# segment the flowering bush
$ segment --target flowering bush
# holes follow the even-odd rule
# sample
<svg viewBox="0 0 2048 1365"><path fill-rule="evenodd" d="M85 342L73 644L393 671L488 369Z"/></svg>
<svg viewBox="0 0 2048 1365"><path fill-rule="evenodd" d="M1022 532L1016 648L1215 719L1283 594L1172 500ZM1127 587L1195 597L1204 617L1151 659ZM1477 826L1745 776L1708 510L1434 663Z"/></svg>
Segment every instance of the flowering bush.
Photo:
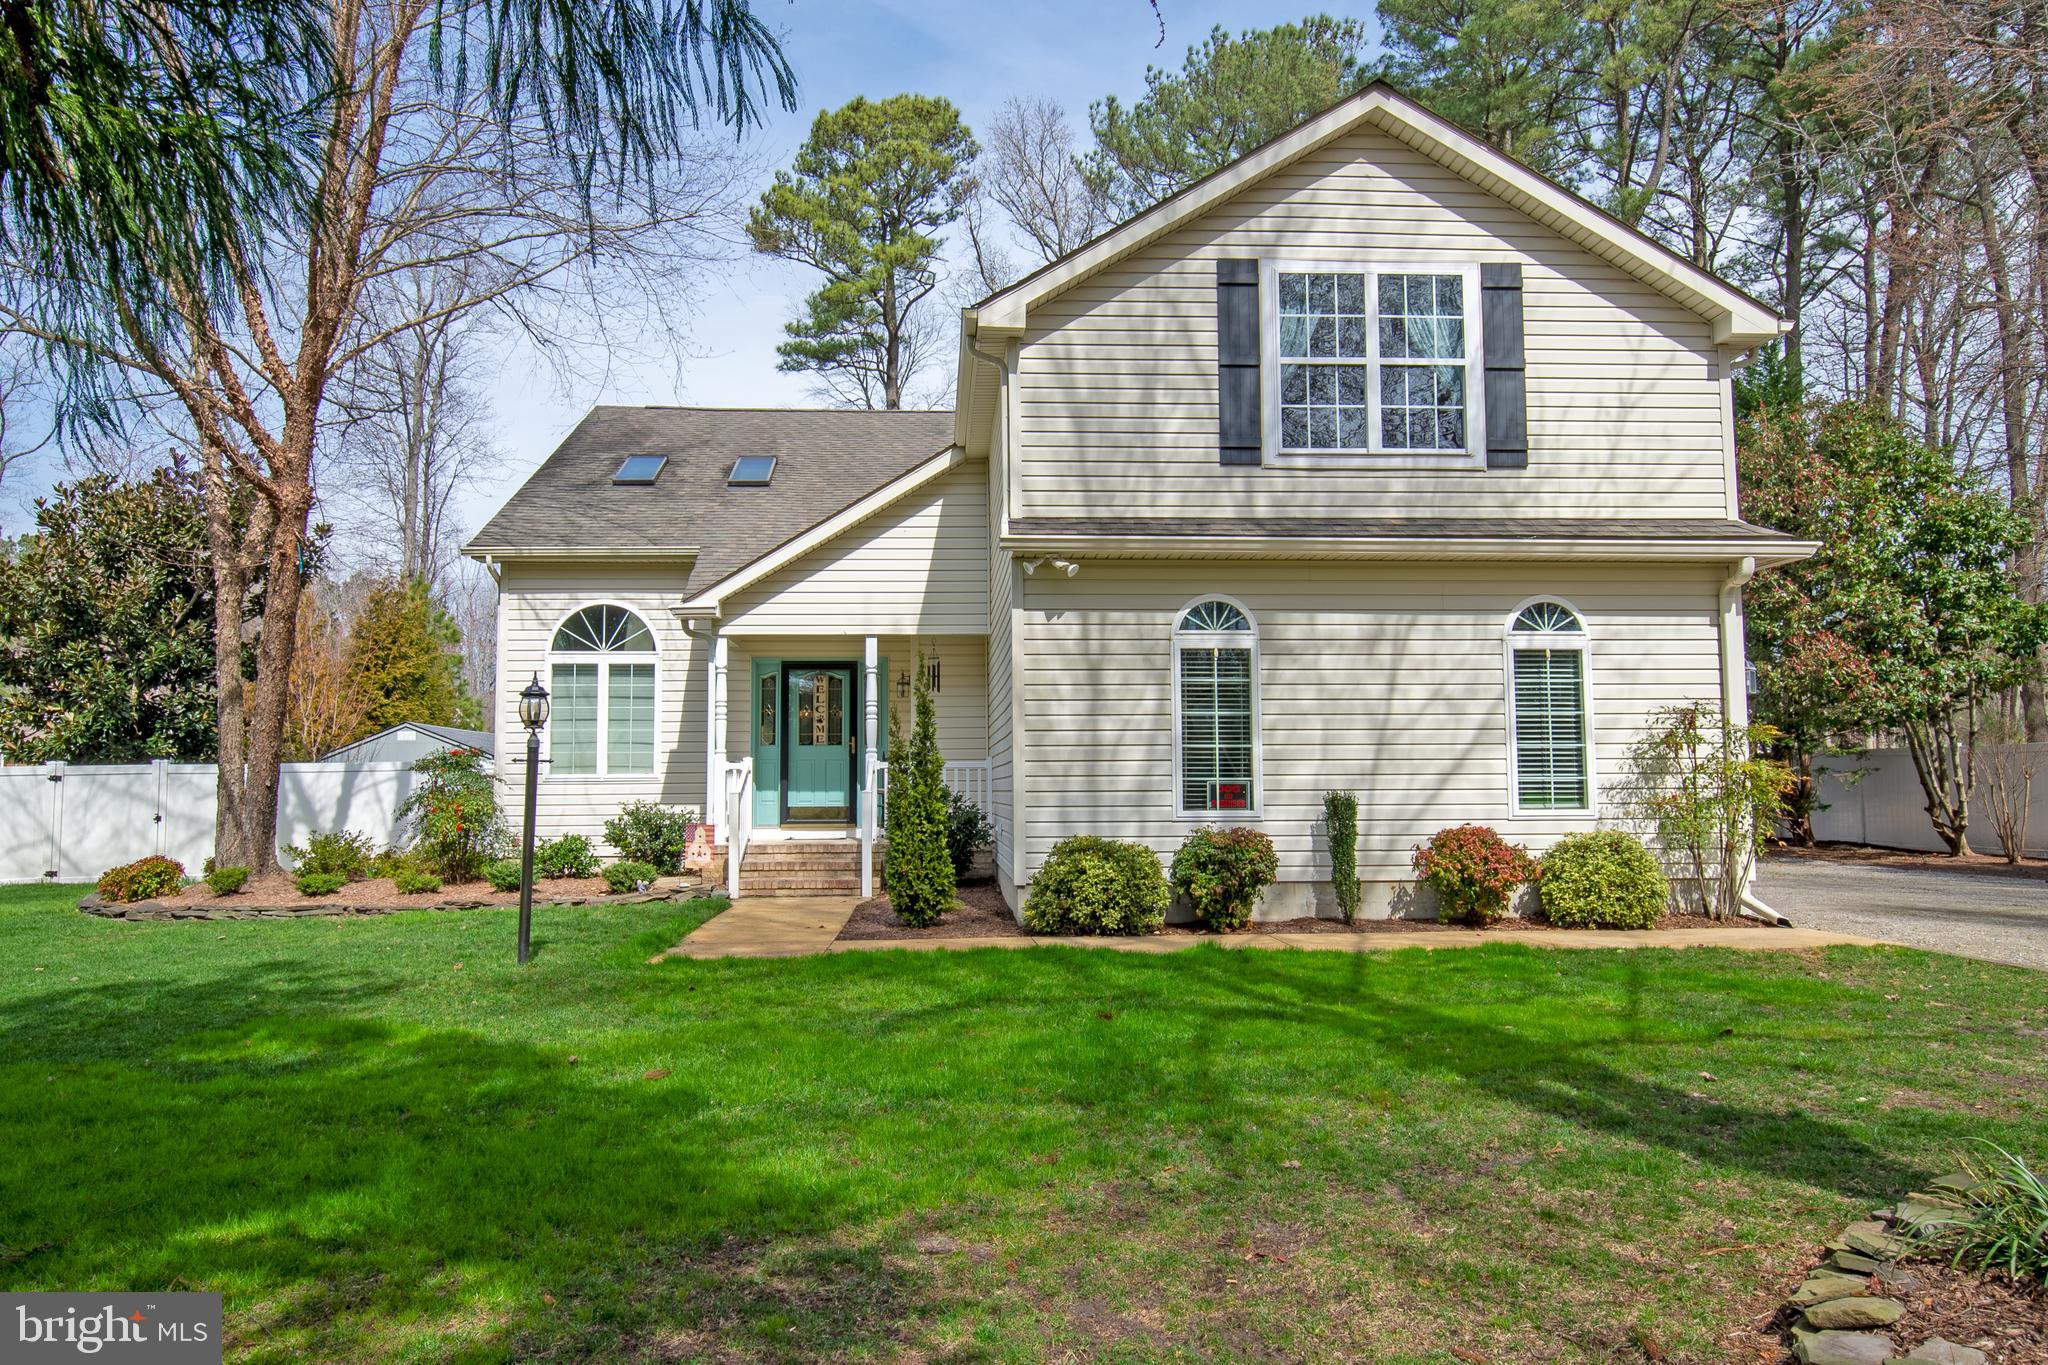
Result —
<svg viewBox="0 0 2048 1365"><path fill-rule="evenodd" d="M99 878L96 887L100 897L109 902L126 903L175 894L181 887L185 871L178 861L158 855L151 855L131 863L110 869Z"/></svg>
<svg viewBox="0 0 2048 1365"><path fill-rule="evenodd" d="M1539 876L1538 866L1524 847L1509 844L1489 826L1463 825L1439 831L1426 846L1414 850L1413 868L1438 897L1440 918L1447 922L1488 925L1504 917L1515 889Z"/></svg>
<svg viewBox="0 0 2048 1365"><path fill-rule="evenodd" d="M1270 838L1262 832L1245 828L1199 828L1188 835L1172 860L1171 875L1174 890L1188 899L1200 919L1213 931L1238 932L1248 927L1259 893L1277 877L1277 857Z"/></svg>
<svg viewBox="0 0 2048 1365"><path fill-rule="evenodd" d="M471 881L481 874L486 863L499 856L507 846L491 777L483 771L481 750L451 749L422 757L412 767L423 779L399 807L400 818L411 818L420 861L450 882Z"/></svg>

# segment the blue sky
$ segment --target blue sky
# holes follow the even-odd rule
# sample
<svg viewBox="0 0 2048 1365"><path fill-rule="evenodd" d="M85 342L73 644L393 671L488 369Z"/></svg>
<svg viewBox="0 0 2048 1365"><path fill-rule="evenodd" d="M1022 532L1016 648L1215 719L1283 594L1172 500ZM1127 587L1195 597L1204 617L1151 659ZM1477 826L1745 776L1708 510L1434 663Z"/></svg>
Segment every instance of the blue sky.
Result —
<svg viewBox="0 0 2048 1365"><path fill-rule="evenodd" d="M971 128L980 129L1011 95L1050 96L1063 104L1085 144L1087 105L1111 92L1129 100L1141 92L1147 64L1178 68L1186 51L1219 23L1232 31L1273 26L1328 7L1310 3L1217 3L1213 0L1160 0L1158 14L1143 0L759 0L758 13L781 30L800 84L797 112L775 111L766 130L749 142L763 179L789 161L817 112L861 94L878 97L905 92L944 95L957 105ZM689 320L685 354L614 368L601 387L586 382L565 388L556 370L522 344L506 350L491 400L504 473L470 492L460 509L468 530L481 524L594 403L815 406L806 378L777 372L775 350L785 322L817 277L803 268L737 252L732 261L700 286L702 308ZM25 503L62 476L54 456L43 456L34 469L16 472L0 505L0 533L17 535L29 518ZM1350 11L1371 23L1369 5Z"/></svg>

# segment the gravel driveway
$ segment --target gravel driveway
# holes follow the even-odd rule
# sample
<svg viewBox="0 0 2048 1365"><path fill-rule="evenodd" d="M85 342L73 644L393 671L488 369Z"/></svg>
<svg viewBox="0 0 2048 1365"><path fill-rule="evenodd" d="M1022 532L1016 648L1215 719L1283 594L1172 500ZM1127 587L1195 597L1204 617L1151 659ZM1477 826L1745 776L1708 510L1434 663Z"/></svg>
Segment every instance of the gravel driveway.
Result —
<svg viewBox="0 0 2048 1365"><path fill-rule="evenodd" d="M1953 954L2048 970L2048 882L1989 874L1851 865L1794 857L1765 859L1754 882L1757 896L1798 926L1860 935Z"/></svg>

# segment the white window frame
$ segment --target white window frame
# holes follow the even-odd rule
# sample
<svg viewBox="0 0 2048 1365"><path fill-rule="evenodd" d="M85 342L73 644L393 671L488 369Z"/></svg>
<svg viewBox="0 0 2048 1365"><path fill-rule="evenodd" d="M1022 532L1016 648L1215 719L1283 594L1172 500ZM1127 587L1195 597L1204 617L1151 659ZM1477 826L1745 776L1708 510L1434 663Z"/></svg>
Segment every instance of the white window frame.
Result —
<svg viewBox="0 0 2048 1365"><path fill-rule="evenodd" d="M1485 466L1484 374L1479 263L1472 261L1437 262L1387 261L1358 258L1294 258L1281 256L1260 259L1262 439L1265 459L1277 466L1354 468L1365 462L1378 467L1481 468ZM1368 304L1367 366L1368 448L1328 449L1287 448L1281 444L1280 377L1278 274L1283 273L1363 273ZM1467 447L1462 451L1391 449L1378 445L1381 423L1378 277L1384 274L1456 275L1462 277L1465 303Z"/></svg>
<svg viewBox="0 0 2048 1365"><path fill-rule="evenodd" d="M1592 638L1587 616L1572 601L1556 593L1541 593L1522 600L1507 615L1503 628L1503 681L1505 705L1507 796L1511 815L1516 818L1560 820L1597 820L1600 796L1595 736L1597 731L1594 703ZM1523 806L1520 797L1516 719L1514 657L1519 648L1549 651L1576 650L1581 654L1580 678L1586 785L1586 803L1583 807ZM1570 612L1579 624L1579 631L1547 634L1517 633L1514 627L1521 614L1533 605L1550 602Z"/></svg>
<svg viewBox="0 0 2048 1365"><path fill-rule="evenodd" d="M597 666L596 771L556 774L553 765L552 747L555 728L552 716L542 735L543 781L565 783L607 781L660 783L664 753L660 742L662 709L663 673L660 663L660 642L652 616L612 597L585 601L560 614L548 631L549 644L544 663L546 681L552 693L556 664L593 664ZM652 763L649 770L611 774L609 766L609 698L610 666L613 662L653 666L652 735ZM653 651L556 651L552 645L566 621L593 607L609 607L629 613L643 625L654 644Z"/></svg>
<svg viewBox="0 0 2048 1365"><path fill-rule="evenodd" d="M1258 617L1243 602L1225 593L1206 592L1188 600L1173 612L1171 619L1168 674L1172 696L1172 805L1176 819L1215 823L1227 821L1257 821L1263 817L1265 797L1263 766L1261 657ZM1249 807L1233 810L1211 809L1188 810L1184 805L1184 770L1181 653L1183 647L1250 649L1251 713L1251 740L1253 801ZM1208 601L1220 601L1241 612L1250 628L1247 632L1226 631L1212 632L1182 630L1181 623L1189 611Z"/></svg>

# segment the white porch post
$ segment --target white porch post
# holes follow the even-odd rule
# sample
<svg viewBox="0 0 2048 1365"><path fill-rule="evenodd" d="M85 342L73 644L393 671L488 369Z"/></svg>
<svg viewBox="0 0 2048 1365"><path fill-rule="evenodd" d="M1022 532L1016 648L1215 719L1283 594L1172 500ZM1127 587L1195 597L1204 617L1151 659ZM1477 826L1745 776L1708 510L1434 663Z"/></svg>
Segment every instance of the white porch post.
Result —
<svg viewBox="0 0 2048 1365"><path fill-rule="evenodd" d="M861 845L860 888L863 899L873 896L873 857L875 838L876 795L874 781L879 719L878 638L869 634L864 641L864 744L861 780Z"/></svg>
<svg viewBox="0 0 2048 1365"><path fill-rule="evenodd" d="M704 820L713 826L714 841L727 837L727 813L725 809L725 741L727 730L727 686L728 642L722 634L712 636L707 683L707 778Z"/></svg>

